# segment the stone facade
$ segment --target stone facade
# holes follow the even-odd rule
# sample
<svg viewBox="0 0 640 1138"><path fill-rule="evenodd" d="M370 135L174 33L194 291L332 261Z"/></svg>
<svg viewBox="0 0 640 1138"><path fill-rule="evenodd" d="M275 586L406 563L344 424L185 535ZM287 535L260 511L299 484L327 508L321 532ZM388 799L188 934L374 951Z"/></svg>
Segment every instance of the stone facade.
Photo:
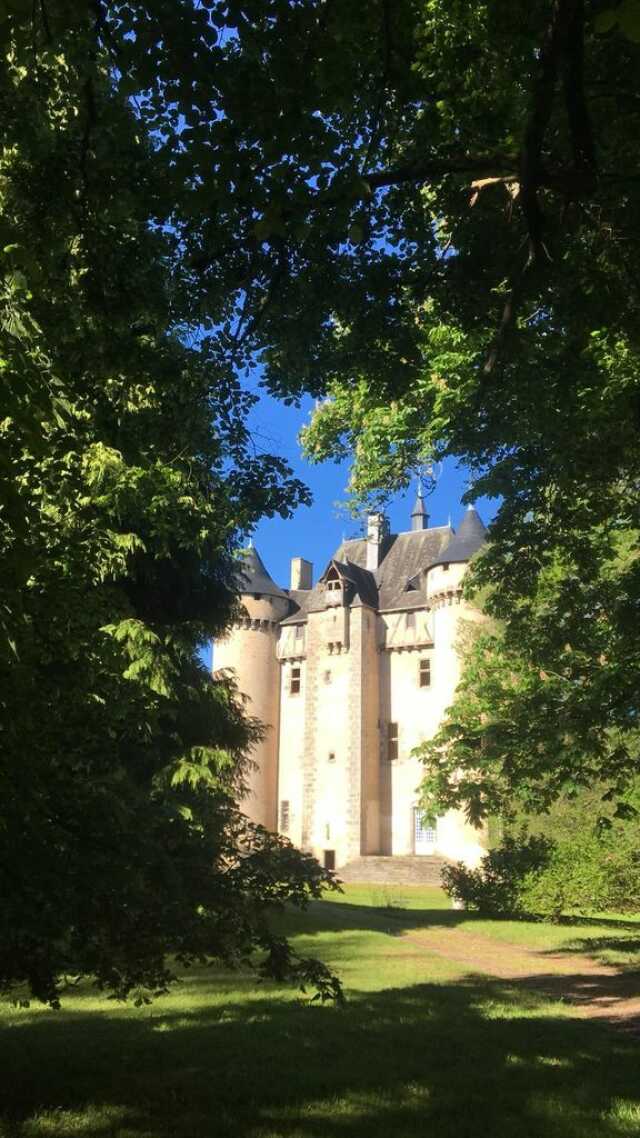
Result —
<svg viewBox="0 0 640 1138"><path fill-rule="evenodd" d="M215 668L233 668L241 691L248 697L248 710L268 726L266 734L254 753L255 766L244 805L247 815L269 828L279 830L330 868L338 868L363 857L442 857L476 864L484 851L483 835L454 810L428 825L418 806L422 767L411 751L436 731L459 681L458 645L463 623L481 618L462 598L461 587L467 563L484 541L484 528L475 510L469 509L457 533L448 526L430 528L420 493L412 515L412 530L391 535L383 515L371 515L366 538L343 542L313 587L311 564L298 556L292 560L291 589L281 589L272 580L254 548L246 552L241 587L245 616L215 648Z"/></svg>

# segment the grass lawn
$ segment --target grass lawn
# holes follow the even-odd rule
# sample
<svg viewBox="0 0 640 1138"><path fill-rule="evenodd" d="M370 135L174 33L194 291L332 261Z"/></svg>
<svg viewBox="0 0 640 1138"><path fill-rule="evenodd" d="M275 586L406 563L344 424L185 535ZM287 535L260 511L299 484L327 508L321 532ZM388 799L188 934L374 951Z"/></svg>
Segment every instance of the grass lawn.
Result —
<svg viewBox="0 0 640 1138"><path fill-rule="evenodd" d="M569 921L559 926L483 920L451 910L439 890L404 887L349 886L341 898L315 903L307 913L287 915L286 926L299 948L329 961L343 977L349 999L345 1008L312 1006L299 993L256 982L250 975L203 968L187 973L170 995L141 1010L102 999L87 986L67 996L61 1012L3 1007L0 1064L0 1138L209 1138L372 1138L432 1135L436 1138L621 1138L640 1134L640 1040L603 1024L574 1018L569 1008L515 984L477 975L451 960L429 955L402 932L437 927L470 928L501 943L572 952L638 967L640 925L625 918Z"/></svg>

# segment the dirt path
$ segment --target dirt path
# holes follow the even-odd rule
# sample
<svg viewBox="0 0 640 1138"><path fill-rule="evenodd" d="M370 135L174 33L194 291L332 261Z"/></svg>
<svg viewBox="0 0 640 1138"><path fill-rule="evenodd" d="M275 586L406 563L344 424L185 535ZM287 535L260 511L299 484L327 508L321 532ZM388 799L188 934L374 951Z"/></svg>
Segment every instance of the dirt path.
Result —
<svg viewBox="0 0 640 1138"><path fill-rule="evenodd" d="M557 951L541 951L494 940L484 935L454 928L403 932L403 938L421 946L425 951L469 967L472 972L511 981L525 989L538 991L555 999L561 999L574 1006L578 1014L587 1018L600 1018L640 1034L640 972L632 973L594 960L587 956Z"/></svg>

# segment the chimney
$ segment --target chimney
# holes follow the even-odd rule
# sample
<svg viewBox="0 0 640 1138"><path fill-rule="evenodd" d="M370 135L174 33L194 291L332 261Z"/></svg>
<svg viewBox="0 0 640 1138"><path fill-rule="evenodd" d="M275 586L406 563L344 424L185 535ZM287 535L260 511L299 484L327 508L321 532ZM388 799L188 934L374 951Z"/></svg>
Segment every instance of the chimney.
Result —
<svg viewBox="0 0 640 1138"><path fill-rule="evenodd" d="M367 516L367 539L366 566L367 570L375 572L380 565L382 545L389 532L389 523L385 515L381 513L374 513Z"/></svg>
<svg viewBox="0 0 640 1138"><path fill-rule="evenodd" d="M291 563L290 586L291 590L309 590L312 588L313 566L311 562L300 557L293 557Z"/></svg>

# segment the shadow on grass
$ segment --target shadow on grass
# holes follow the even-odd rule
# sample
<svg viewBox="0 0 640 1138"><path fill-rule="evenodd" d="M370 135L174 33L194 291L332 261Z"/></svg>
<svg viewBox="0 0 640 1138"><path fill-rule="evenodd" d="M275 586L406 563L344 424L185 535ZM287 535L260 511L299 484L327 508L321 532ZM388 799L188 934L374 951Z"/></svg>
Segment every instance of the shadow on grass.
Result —
<svg viewBox="0 0 640 1138"><path fill-rule="evenodd" d="M622 955L623 959L611 961L611 966L625 972L637 974L637 980L636 995L640 995L640 937L620 937L599 936L575 938L564 943L561 947L549 951L547 953L560 956L564 954L581 955L602 959L604 953L617 953Z"/></svg>
<svg viewBox="0 0 640 1138"><path fill-rule="evenodd" d="M5 1138L218 1138L398 1138L436 1133L442 1138L521 1138L616 1138L637 1133L640 1116L637 1043L600 1025L563 1017L538 994L518 984L469 978L455 984L421 985L354 997L345 1008L307 1006L294 999L233 997L193 1010L163 1009L161 1001L145 1014L126 1010L110 1016L71 1011L27 1016L4 1034L1 1058L3 1088L0 1134ZM189 990L211 991L211 974L204 972L188 976Z"/></svg>
<svg viewBox="0 0 640 1138"><path fill-rule="evenodd" d="M591 927L600 930L626 930L632 933L638 933L638 923L617 918L570 916L562 917L553 922L546 922L536 915L495 915L466 910L442 909L438 908L410 909L392 905L378 907L324 900L311 903L306 913L291 913L296 929L308 923L308 935L329 931L333 932L347 930L402 932L420 928L451 928L489 920L498 923L534 923L540 925L546 924L569 929ZM619 943L639 945L640 938L634 941L630 938L624 941ZM589 944L588 939L584 938L584 944Z"/></svg>

